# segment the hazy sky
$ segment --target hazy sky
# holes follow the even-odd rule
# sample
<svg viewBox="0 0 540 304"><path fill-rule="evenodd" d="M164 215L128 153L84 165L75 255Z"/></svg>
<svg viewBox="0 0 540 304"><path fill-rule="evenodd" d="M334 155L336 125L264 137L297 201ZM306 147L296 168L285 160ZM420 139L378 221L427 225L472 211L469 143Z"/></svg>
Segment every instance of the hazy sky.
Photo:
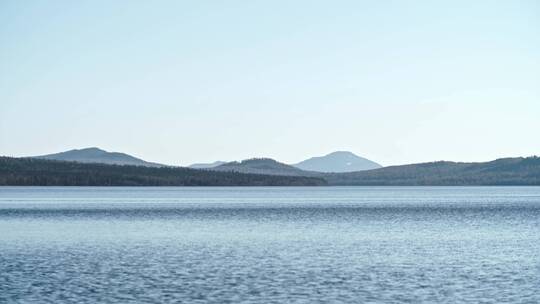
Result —
<svg viewBox="0 0 540 304"><path fill-rule="evenodd" d="M438 160L481 161L510 156L540 155L540 1L304 1L0 1L0 155L21 156L45 154L75 148L97 146L107 150L126 152L147 160L177 165L216 160L232 160L264 156L290 163L336 150L348 150L386 165Z"/></svg>

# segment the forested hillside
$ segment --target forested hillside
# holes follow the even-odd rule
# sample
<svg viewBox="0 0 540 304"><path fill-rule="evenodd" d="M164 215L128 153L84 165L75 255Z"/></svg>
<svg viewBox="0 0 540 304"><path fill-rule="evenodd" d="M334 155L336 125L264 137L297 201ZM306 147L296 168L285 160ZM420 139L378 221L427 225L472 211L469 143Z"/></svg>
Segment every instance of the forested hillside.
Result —
<svg viewBox="0 0 540 304"><path fill-rule="evenodd" d="M209 169L214 171L233 172L237 172L257 174L279 175L292 176L308 176L319 173L313 172L305 171L269 158L254 158L241 161L242 162L230 162Z"/></svg>
<svg viewBox="0 0 540 304"><path fill-rule="evenodd" d="M175 167L168 167L158 168L139 166L94 164L25 158L0 157L0 185L57 186L309 186L326 185L325 181L320 178L297 176L276 176L230 172L221 172Z"/></svg>
<svg viewBox="0 0 540 304"><path fill-rule="evenodd" d="M489 162L475 163L437 162L388 167L366 171L335 174L327 174L323 176L331 185L452 185L540 185L540 157L529 157L527 158L505 158Z"/></svg>

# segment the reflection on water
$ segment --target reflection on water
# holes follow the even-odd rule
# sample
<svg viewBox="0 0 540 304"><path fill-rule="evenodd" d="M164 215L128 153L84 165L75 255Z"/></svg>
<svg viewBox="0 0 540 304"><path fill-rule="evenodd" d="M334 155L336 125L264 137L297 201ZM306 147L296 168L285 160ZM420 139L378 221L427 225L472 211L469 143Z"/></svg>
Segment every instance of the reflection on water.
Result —
<svg viewBox="0 0 540 304"><path fill-rule="evenodd" d="M18 188L0 187L0 302L106 303L225 303L432 302L540 302L540 294L536 291L540 281L540 187L466 187L462 188L418 187L219 188Z"/></svg>

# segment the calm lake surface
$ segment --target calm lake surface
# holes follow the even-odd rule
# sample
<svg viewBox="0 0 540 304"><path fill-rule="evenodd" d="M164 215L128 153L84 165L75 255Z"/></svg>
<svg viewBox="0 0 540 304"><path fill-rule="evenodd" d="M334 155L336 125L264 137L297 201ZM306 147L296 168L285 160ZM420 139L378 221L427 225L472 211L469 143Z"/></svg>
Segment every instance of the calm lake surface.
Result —
<svg viewBox="0 0 540 304"><path fill-rule="evenodd" d="M310 187L202 188L0 187L0 303L358 303L435 302L540 303L540 187Z"/></svg>

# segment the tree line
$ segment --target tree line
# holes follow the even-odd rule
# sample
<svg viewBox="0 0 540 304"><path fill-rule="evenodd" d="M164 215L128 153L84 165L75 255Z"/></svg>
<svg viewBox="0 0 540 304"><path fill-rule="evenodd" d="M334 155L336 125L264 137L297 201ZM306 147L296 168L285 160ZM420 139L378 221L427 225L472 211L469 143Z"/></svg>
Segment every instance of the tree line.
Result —
<svg viewBox="0 0 540 304"><path fill-rule="evenodd" d="M201 170L179 167L163 167L159 168L138 166L122 165L93 164L28 158L22 158L0 157L0 185L27 186L315 186L326 185L326 181L321 178L298 176L284 176L249 174L234 172L221 172L206 170Z"/></svg>

